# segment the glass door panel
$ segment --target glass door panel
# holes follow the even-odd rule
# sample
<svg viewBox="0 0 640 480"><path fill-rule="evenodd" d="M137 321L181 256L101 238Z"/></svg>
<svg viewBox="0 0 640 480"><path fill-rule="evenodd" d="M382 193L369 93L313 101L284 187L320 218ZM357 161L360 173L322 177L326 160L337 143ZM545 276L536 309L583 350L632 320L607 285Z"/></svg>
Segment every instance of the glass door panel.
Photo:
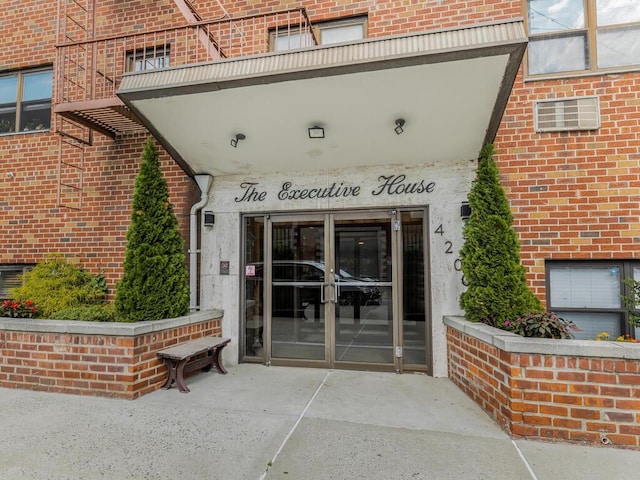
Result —
<svg viewBox="0 0 640 480"><path fill-rule="evenodd" d="M424 211L402 212L401 222L402 226L402 261L403 307L402 314L403 360L404 364L425 365L427 364L425 277L424 250Z"/></svg>
<svg viewBox="0 0 640 480"><path fill-rule="evenodd" d="M406 365L411 369L423 370L429 366L428 290L425 260L425 238L426 210L396 212L382 211L279 215L247 220L245 227L245 256L246 260L245 287L247 305L245 355L263 358L265 362L347 368L403 369ZM265 221L264 236L259 233ZM266 245L263 253L260 246Z"/></svg>
<svg viewBox="0 0 640 480"><path fill-rule="evenodd" d="M245 270L244 281L245 321L244 325L245 334L244 354L249 357L262 357L264 352L264 307L263 303L264 295L264 236L264 217L246 217L244 221L244 248Z"/></svg>
<svg viewBox="0 0 640 480"><path fill-rule="evenodd" d="M316 220L272 221L271 250L271 357L277 359L326 360L326 349L324 288L325 280L325 235L324 218Z"/></svg>
<svg viewBox="0 0 640 480"><path fill-rule="evenodd" d="M334 259L335 271L334 275L335 331L335 362L357 362L383 364L394 364L394 327L393 323L392 252L391 218L353 219L341 219L336 215L334 222Z"/></svg>

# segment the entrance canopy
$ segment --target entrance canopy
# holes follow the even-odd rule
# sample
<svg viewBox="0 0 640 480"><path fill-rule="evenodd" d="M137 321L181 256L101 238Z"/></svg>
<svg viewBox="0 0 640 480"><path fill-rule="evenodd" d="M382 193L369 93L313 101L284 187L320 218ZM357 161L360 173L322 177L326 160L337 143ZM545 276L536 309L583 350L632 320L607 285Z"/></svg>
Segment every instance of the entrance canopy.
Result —
<svg viewBox="0 0 640 480"><path fill-rule="evenodd" d="M359 42L304 49L126 74L117 93L188 173L218 175L323 170L360 166L433 163L476 158L482 145L494 138L527 43L521 20L459 29L363 40ZM322 127L324 138L310 138L309 127Z"/></svg>

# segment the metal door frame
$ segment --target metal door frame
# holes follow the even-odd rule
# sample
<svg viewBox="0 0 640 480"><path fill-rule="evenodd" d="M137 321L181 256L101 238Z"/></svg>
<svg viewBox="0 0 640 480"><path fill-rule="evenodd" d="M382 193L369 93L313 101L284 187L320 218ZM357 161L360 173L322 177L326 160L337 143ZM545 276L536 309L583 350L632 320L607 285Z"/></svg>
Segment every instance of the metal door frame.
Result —
<svg viewBox="0 0 640 480"><path fill-rule="evenodd" d="M402 212L417 210L423 211L423 234L425 274L425 344L427 360L426 371L431 371L432 365L431 353L432 349L430 287L429 267L428 208L416 206L395 209L383 208L362 210L356 209L341 211L293 212L268 213L264 214L265 221L264 276L264 356L262 361L266 364L351 369L375 371L375 370L403 372L405 368L402 354L403 340L403 313L402 309L403 287L403 238L401 225L398 223L399 228L394 228L394 222L400 222ZM272 261L273 223L292 221L321 221L324 226L324 264L335 266L335 222L343 220L381 220L387 217L391 223L392 297L392 317L394 361L388 364L357 362L335 362L336 325L335 308L325 308L325 360L287 359L272 359L271 338L272 318ZM335 284L330 289L325 275L325 286L322 287L325 298L335 295ZM424 370L419 366L412 366L411 370Z"/></svg>
<svg viewBox="0 0 640 480"><path fill-rule="evenodd" d="M398 249L400 231L394 230L394 224L398 219L396 210L384 209L376 210L360 211L330 212L329 233L331 248L328 253L330 264L336 266L336 248L335 244L336 234L336 222L354 220L388 220L391 233L390 237L391 241L390 251L392 270L391 284L392 298L392 319L391 317L393 363L354 362L342 361L336 361L335 355L336 345L336 316L334 307L331 314L331 346L333 350L333 355L331 359L331 368L350 369L360 369L390 371L400 371L402 359L395 355L402 338L399 334L401 326L400 305L400 294L402 287L398 273L398 269L401 265Z"/></svg>
<svg viewBox="0 0 640 480"><path fill-rule="evenodd" d="M271 335L272 325L272 316L273 260L272 250L273 242L273 224L297 221L321 221L324 226L324 256L326 260L328 245L327 225L328 214L323 212L315 213L271 214L266 216L265 227L265 236L266 242L264 264L265 273L264 296L264 331L265 361L266 365L319 366L324 366L328 368L330 363L327 322L327 309L325 309L325 360L289 359L277 358L275 362L272 361L272 339ZM326 290L323 285L322 290Z"/></svg>

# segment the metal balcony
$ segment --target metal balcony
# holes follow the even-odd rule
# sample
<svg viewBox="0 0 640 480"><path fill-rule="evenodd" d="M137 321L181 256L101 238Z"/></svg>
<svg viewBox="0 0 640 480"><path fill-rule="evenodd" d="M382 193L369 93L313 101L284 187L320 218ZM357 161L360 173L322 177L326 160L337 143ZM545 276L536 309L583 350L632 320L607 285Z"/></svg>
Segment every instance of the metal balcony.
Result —
<svg viewBox="0 0 640 480"><path fill-rule="evenodd" d="M181 26L151 31L58 44L55 71L54 113L108 136L115 138L146 131L144 125L123 103L116 95L124 73L163 69L193 64L212 62L225 58L244 57L262 54L278 47L274 42L288 49L303 48L316 45L317 41L305 10L298 8L236 18L227 18L210 21L200 21Z"/></svg>

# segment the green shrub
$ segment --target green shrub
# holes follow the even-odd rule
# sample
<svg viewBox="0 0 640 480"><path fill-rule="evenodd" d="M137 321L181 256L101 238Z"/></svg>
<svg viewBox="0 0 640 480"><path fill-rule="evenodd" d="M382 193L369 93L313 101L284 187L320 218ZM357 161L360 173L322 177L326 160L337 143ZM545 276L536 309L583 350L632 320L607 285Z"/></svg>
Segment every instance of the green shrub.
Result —
<svg viewBox="0 0 640 480"><path fill-rule="evenodd" d="M498 170L493 159L494 149L490 144L484 147L481 153L477 173L468 198L471 209L471 214L463 229L464 244L460 252L463 273L468 285L467 290L461 294L460 303L468 320L485 323L503 329L506 321L510 321L529 313L541 313L543 309L539 299L528 289L524 267L521 263L520 254L520 244L512 225L513 219L505 192L500 183Z"/></svg>
<svg viewBox="0 0 640 480"><path fill-rule="evenodd" d="M56 312L52 314L52 318L60 320L69 320L95 322L114 322L114 312L111 305L84 305L86 306L81 306L64 309Z"/></svg>
<svg viewBox="0 0 640 480"><path fill-rule="evenodd" d="M169 201L167 184L159 165L158 152L153 142L150 138L144 147L140 169L135 181L131 220L127 233L127 242L124 265L124 274L117 287L115 301L116 321L133 322L171 318L186 315L189 310L189 287L187 281L187 273L184 242L180 234L177 218Z"/></svg>
<svg viewBox="0 0 640 480"><path fill-rule="evenodd" d="M630 325L636 328L640 328L640 281L631 278L629 278L623 281L629 291L629 295L621 297L627 311Z"/></svg>
<svg viewBox="0 0 640 480"><path fill-rule="evenodd" d="M23 285L12 290L11 292L13 300L20 302L30 301L37 304L39 317L50 318L53 313L67 308L104 302L106 294L106 287L100 280L101 276L93 276L77 265L70 263L60 255L55 254L48 256L31 270L24 275Z"/></svg>

